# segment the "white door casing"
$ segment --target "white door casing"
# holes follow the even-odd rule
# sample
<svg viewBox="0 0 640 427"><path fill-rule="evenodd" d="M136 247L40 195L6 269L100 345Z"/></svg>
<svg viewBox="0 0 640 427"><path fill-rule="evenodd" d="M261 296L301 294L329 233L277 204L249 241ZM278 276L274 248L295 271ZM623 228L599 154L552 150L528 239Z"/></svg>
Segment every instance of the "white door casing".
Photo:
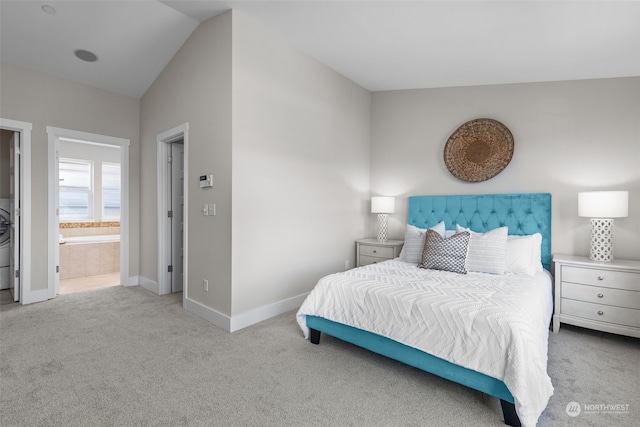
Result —
<svg viewBox="0 0 640 427"><path fill-rule="evenodd" d="M124 286L136 285L137 281L132 280L129 276L129 152L130 140L122 138L84 132L47 126L46 130L48 135L48 192L49 196L48 201L48 289L51 299L59 293L59 211L58 207L59 189L58 176L59 142L61 138L80 142L120 147L121 179L121 190L120 245L120 283Z"/></svg>
<svg viewBox="0 0 640 427"><path fill-rule="evenodd" d="M168 266L171 265L172 249L171 221L167 212L171 210L171 169L169 161L172 150L172 143L181 140L183 141L184 156L183 177L183 225L182 229L183 237L182 265L183 271L183 304L188 291L188 178L188 152L189 148L188 141L188 122L157 135L157 229L157 244L158 248L157 261L158 293L162 295L172 293L172 281L171 272L168 271Z"/></svg>

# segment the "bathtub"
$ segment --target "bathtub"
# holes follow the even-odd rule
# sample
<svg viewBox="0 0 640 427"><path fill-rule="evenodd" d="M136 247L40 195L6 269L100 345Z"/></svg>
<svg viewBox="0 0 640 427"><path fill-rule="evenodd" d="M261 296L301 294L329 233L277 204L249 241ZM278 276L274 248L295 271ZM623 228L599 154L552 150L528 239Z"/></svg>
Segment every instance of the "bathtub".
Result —
<svg viewBox="0 0 640 427"><path fill-rule="evenodd" d="M68 237L64 238L64 243L83 243L87 244L89 243L112 242L120 242L120 235L116 234L117 235L100 235L80 236Z"/></svg>
<svg viewBox="0 0 640 427"><path fill-rule="evenodd" d="M66 279L118 272L120 269L120 234L113 235L98 235L78 236L68 237L64 238L64 244L60 244L60 279Z"/></svg>

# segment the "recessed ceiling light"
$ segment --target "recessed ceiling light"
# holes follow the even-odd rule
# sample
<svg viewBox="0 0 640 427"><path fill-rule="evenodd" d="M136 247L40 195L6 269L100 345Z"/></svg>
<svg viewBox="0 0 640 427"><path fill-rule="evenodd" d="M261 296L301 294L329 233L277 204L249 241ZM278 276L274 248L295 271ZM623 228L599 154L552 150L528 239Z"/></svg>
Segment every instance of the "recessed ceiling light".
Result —
<svg viewBox="0 0 640 427"><path fill-rule="evenodd" d="M56 13L56 9L49 5L44 5L43 4L42 9L45 13L51 14L55 14Z"/></svg>
<svg viewBox="0 0 640 427"><path fill-rule="evenodd" d="M79 49L78 49L74 51L75 56L80 59L87 62L95 62L99 59L98 58L94 53L87 50Z"/></svg>

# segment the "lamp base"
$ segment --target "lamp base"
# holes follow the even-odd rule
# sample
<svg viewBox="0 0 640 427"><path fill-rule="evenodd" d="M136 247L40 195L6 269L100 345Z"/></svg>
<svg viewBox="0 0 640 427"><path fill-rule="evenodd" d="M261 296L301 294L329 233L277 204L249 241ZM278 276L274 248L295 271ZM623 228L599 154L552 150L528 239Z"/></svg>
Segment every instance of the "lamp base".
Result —
<svg viewBox="0 0 640 427"><path fill-rule="evenodd" d="M595 261L608 262L613 261L613 219L599 219L591 219L591 230L590 259Z"/></svg>
<svg viewBox="0 0 640 427"><path fill-rule="evenodd" d="M378 214L378 235L377 240L381 242L385 242L388 241L387 230L387 222L388 214Z"/></svg>

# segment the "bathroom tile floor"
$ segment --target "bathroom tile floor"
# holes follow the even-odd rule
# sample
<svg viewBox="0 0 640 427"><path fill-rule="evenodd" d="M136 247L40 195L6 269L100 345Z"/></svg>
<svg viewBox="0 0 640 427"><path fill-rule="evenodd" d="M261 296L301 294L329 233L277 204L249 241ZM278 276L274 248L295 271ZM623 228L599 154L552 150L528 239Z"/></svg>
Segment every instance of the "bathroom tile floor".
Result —
<svg viewBox="0 0 640 427"><path fill-rule="evenodd" d="M0 306L3 305L13 304L14 303L13 296L10 290L11 289L0 290Z"/></svg>
<svg viewBox="0 0 640 427"><path fill-rule="evenodd" d="M120 285L120 271L112 273L82 277L60 280L59 293L61 294L65 294L89 290L92 290Z"/></svg>

